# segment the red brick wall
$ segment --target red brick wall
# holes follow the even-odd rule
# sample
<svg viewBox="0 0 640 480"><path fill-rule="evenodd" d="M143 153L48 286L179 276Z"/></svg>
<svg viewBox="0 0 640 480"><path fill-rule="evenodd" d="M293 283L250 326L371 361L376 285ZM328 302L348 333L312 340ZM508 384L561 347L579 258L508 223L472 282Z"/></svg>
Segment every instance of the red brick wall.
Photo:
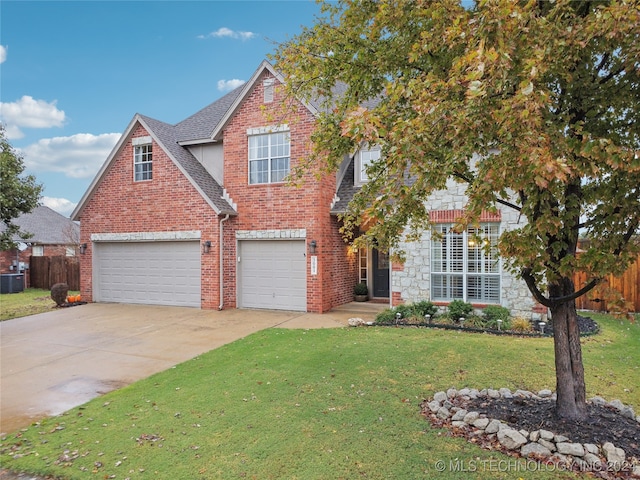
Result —
<svg viewBox="0 0 640 480"><path fill-rule="evenodd" d="M86 254L81 255L81 293L84 298L91 299L93 295L92 284L92 246L90 237L91 233L115 233L201 230L203 239L212 241L211 253L202 254L202 308L213 308L218 306L218 216L161 148L153 141L153 177L151 181L133 182L133 151L132 138L145 136L149 134L139 123L119 152L83 210L81 216L81 243L88 243Z"/></svg>
<svg viewBox="0 0 640 480"><path fill-rule="evenodd" d="M315 119L305 107L296 103L283 115L280 109L285 99L277 87L273 103L264 104L263 80L267 74L257 81L254 89L249 93L224 131L224 181L226 189L238 208L238 217L229 221L225 238L227 259L225 265L225 304L235 306L236 296L235 230L306 229L307 247L312 239L317 241L318 275L311 275L309 254L307 264L307 310L311 312L324 312L337 305L352 300L351 286L355 283L355 268L349 268L346 256L346 246L339 237L336 221L328 212L336 190L336 175L325 175L318 179L311 173L306 174L301 188L286 184L248 185L248 129L285 124L289 125L291 142L290 165L292 170L311 153L310 136L315 126ZM348 286L349 294L343 293Z"/></svg>

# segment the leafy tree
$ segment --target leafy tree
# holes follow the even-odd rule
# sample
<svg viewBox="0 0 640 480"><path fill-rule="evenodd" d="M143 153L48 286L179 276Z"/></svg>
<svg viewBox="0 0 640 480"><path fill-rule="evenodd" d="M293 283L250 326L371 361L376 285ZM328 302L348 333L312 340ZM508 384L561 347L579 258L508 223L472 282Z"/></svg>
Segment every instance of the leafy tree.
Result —
<svg viewBox="0 0 640 480"><path fill-rule="evenodd" d="M29 234L20 230L12 221L23 213L29 213L37 206L42 190L42 185L36 183L35 177L31 175L21 177L25 167L21 156L15 151L6 138L4 128L0 125L0 218L5 228L0 233L0 250L9 250L16 247L13 237L28 238Z"/></svg>
<svg viewBox="0 0 640 480"><path fill-rule="evenodd" d="M483 209L512 208L528 221L519 229L502 233L498 247L509 268L521 275L535 298L551 310L554 324L558 416L578 420L587 415L585 385L575 299L593 288L606 273L621 274L640 249L637 241L640 219L640 6L638 0L479 1L463 8L459 1L388 0L342 1L325 4L315 24L280 47L274 56L277 68L285 74L289 94L307 101L322 99L313 155L306 166L321 164L328 172L336 169L344 155L364 143L381 145L383 156L368 169L369 183L358 192L344 218L347 232L367 218L372 226L356 243L366 243L375 238L378 245L394 246L407 234L410 238L429 226L428 199L451 180L465 183L468 202L458 228L477 223ZM588 250L576 256L579 231L591 238ZM573 276L576 271L587 271L591 279L586 285L574 285Z"/></svg>

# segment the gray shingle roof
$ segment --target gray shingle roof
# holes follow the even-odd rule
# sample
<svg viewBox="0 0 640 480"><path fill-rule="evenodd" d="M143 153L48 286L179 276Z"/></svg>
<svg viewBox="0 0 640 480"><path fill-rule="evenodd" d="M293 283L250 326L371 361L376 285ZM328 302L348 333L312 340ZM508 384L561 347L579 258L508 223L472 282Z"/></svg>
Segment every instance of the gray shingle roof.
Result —
<svg viewBox="0 0 640 480"><path fill-rule="evenodd" d="M339 199L333 206L331 210L332 215L346 212L347 206L355 194L361 187L355 185L354 179L355 161L355 156L352 157L339 186L338 187L337 196Z"/></svg>
<svg viewBox="0 0 640 480"><path fill-rule="evenodd" d="M38 206L31 213L24 214L13 220L13 223L19 226L21 231L33 234L33 236L25 240L31 243L61 245L78 243L79 237L79 225L66 217L45 206ZM5 230L4 224L0 224L0 229ZM24 240L16 237L12 240L17 241Z"/></svg>
<svg viewBox="0 0 640 480"><path fill-rule="evenodd" d="M210 139L213 131L242 91L244 86L240 86L196 113L175 125L176 131L176 136L179 142L185 142L197 140Z"/></svg>
<svg viewBox="0 0 640 480"><path fill-rule="evenodd" d="M183 147L178 144L178 130L175 126L141 115L139 115L170 155L178 162L195 184L211 201L222 214L230 214L234 215L237 213L226 200L222 199L223 193L223 189L206 170L202 164L191 154L187 148Z"/></svg>

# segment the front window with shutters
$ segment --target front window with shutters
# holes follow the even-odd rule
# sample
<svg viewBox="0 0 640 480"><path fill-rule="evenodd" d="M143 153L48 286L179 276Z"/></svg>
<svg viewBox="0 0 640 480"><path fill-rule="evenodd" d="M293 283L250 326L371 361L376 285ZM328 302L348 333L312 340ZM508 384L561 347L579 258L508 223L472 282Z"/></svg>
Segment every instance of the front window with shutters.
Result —
<svg viewBox="0 0 640 480"><path fill-rule="evenodd" d="M288 131L249 136L249 184L263 184L283 182L290 170L290 136Z"/></svg>
<svg viewBox="0 0 640 480"><path fill-rule="evenodd" d="M499 223L486 223L476 227L471 226L461 233L456 233L452 231L453 224L439 224L435 226L435 234L431 242L431 300L448 301L458 299L473 303L500 303L500 265L498 256L497 245L499 234Z"/></svg>

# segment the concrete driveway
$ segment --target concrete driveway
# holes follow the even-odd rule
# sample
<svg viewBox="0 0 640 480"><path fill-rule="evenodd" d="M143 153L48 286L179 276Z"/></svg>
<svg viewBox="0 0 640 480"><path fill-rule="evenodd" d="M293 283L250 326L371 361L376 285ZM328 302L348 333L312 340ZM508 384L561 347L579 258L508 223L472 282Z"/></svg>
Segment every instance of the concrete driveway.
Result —
<svg viewBox="0 0 640 480"><path fill-rule="evenodd" d="M350 304L323 315L297 312L255 310L229 310L217 311L175 307L111 304L89 304L60 309L46 313L0 322L0 434L24 427L43 417L57 415L102 394L117 389L230 342L269 327L300 328L327 328L346 326L348 318L355 316L371 321L385 305L367 304Z"/></svg>

